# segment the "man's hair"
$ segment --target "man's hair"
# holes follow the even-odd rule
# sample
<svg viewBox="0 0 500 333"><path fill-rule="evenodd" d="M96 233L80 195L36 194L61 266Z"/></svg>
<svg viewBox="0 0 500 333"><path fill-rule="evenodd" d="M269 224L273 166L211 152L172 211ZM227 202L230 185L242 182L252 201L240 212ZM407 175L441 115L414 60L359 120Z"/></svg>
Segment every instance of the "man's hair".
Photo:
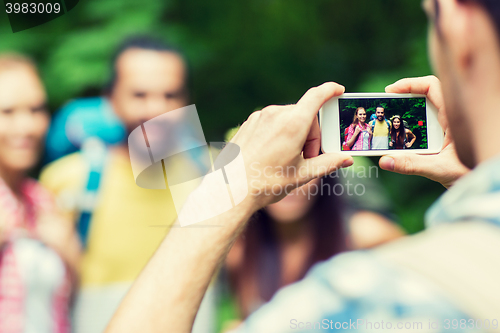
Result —
<svg viewBox="0 0 500 333"><path fill-rule="evenodd" d="M490 16L492 19L495 25L497 32L500 38L500 1L498 0L458 0L458 1L463 3L468 2L473 2L478 4L483 7Z"/></svg>
<svg viewBox="0 0 500 333"><path fill-rule="evenodd" d="M159 39L148 36L134 36L126 39L118 46L112 58L111 65L111 73L109 82L105 87L105 93L110 94L114 89L117 79L117 60L127 51L133 49L148 50L162 52L168 52L176 54L184 61L185 67L185 84L184 86L187 94L187 91L190 79L189 67L187 63L187 59L181 51L173 46Z"/></svg>
<svg viewBox="0 0 500 333"><path fill-rule="evenodd" d="M458 2L465 3L475 3L483 7L490 16L492 20L495 25L499 39L500 37L500 0L457 0ZM435 12L435 18L437 22L440 13L440 9L438 0L434 0ZM439 26L437 25L438 34L440 31Z"/></svg>
<svg viewBox="0 0 500 333"><path fill-rule="evenodd" d="M385 112L385 108L383 106L379 105L377 105L376 109L382 108Z"/></svg>

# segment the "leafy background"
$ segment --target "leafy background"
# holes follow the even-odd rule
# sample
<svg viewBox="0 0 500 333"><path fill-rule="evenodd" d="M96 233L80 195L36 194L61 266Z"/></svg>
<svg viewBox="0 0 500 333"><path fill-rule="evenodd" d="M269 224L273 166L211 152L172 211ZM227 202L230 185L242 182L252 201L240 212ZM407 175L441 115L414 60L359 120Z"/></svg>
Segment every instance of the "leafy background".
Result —
<svg viewBox="0 0 500 333"><path fill-rule="evenodd" d="M341 142L344 142L344 137L345 129L352 124L353 117L358 107L364 107L367 114L367 122L369 122L371 116L375 114L377 106L381 106L385 108L384 112L386 119L390 120L393 115L400 115L407 124L409 128L416 137L415 142L412 147L414 149L427 149L427 133L425 103L425 98L371 98L369 99L340 99L339 104L340 114ZM424 126L419 126L419 121L423 121Z"/></svg>
<svg viewBox="0 0 500 333"><path fill-rule="evenodd" d="M348 92L382 92L385 86L403 77L427 75L431 73L426 54L426 19L421 9L419 0L259 0L245 1L223 0L212 1L200 0L80 0L79 4L67 14L43 25L13 34L4 11L0 11L0 51L16 51L28 54L38 62L50 96L50 106L53 111L72 98L99 94L103 85L109 78L109 59L115 47L127 36L143 33L153 34L167 40L184 50L189 60L193 74L192 101L197 105L207 140L214 141L222 140L225 130L240 123L253 111L269 104L293 103L310 87L331 80L344 84ZM440 185L419 177L397 175L381 171L380 177L393 201L401 223L406 230L413 232L421 229L424 211L443 191Z"/></svg>

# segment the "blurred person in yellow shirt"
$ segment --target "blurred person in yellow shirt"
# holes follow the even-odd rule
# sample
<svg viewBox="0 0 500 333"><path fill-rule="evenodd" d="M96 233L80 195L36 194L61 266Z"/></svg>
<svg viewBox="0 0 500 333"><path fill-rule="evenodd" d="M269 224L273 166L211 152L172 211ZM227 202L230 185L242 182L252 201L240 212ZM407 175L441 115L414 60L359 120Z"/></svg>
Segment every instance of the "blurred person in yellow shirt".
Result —
<svg viewBox="0 0 500 333"><path fill-rule="evenodd" d="M104 148L98 141L90 140L81 152L66 156L48 165L42 172L41 182L57 196L59 204L79 225L80 235L85 247L81 272L81 289L78 296L74 316L75 332L102 332L120 301L158 246L176 217L176 212L169 190L142 189L136 185L132 171L126 143ZM188 71L185 59L178 51L160 41L144 37L137 37L125 41L115 54L113 65L112 79L107 88L107 97L114 112L123 123L128 133L146 121L169 111L188 105L188 94L187 83ZM94 164L102 165L96 172Z"/></svg>

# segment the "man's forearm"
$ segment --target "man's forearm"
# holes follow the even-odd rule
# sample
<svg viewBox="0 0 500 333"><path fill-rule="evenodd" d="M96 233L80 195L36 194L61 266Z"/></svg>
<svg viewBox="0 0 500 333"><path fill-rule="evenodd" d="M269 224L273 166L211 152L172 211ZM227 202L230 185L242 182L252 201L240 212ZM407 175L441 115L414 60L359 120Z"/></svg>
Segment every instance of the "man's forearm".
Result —
<svg viewBox="0 0 500 333"><path fill-rule="evenodd" d="M202 299L213 275L229 250L235 239L253 212L251 206L245 201L223 214L196 225L182 228L175 224L125 298L110 324L106 332L118 332L122 333L131 332L190 332L193 322Z"/></svg>
<svg viewBox="0 0 500 333"><path fill-rule="evenodd" d="M318 111L325 102L335 96L341 96L345 88L335 83L326 83L318 87L312 88L294 105L272 106L253 113L242 126L231 142L239 147L245 165L246 177L231 175L230 191L241 199L239 188L249 192L245 199L235 207L218 216L186 228L173 227L124 300L111 322L107 332L189 332L205 291L212 276L249 218L258 209L278 201L286 195L285 189L294 188L305 184L315 178L327 175L342 167L349 167L354 162L350 156L339 154L325 154L318 156L320 145L320 129L317 119ZM189 196L179 218L186 224L204 220L207 208L213 212L223 211L224 200L218 200L215 188L218 182L210 184L210 176ZM268 173L268 170L287 170L287 172ZM223 156L224 151L231 156L231 150L223 150L219 156ZM276 194L275 189L282 189Z"/></svg>

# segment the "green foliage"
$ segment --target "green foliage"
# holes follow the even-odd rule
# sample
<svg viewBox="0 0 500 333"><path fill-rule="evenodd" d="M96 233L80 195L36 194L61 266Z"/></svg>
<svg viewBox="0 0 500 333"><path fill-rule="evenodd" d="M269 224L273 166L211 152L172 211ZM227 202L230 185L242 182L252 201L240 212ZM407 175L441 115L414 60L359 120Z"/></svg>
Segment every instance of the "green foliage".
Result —
<svg viewBox="0 0 500 333"><path fill-rule="evenodd" d="M353 0L349 1L331 0L298 1L282 0L259 0L245 1L223 0L212 1L198 0L80 0L79 4L67 14L46 24L14 34L10 30L5 13L0 11L0 51L19 51L30 55L39 63L50 97L50 107L54 111L69 99L99 94L103 85L109 78L109 61L114 49L124 37L134 34L150 33L165 39L185 50L193 72L192 102L197 104L207 141L220 141L227 129L242 123L253 110L269 104L295 103L309 87L328 81L335 81L344 84L348 92L382 92L385 86L405 76L420 76L430 74L426 51L426 20L418 0ZM408 177L401 181L402 187L412 187L412 178ZM423 135L421 145L427 141ZM403 224L414 222L402 220Z"/></svg>
<svg viewBox="0 0 500 333"><path fill-rule="evenodd" d="M141 0L81 0L77 6L67 14L46 24L15 34L11 32L5 13L0 12L0 51L14 50L32 55L39 63L50 94L50 106L54 110L71 98L97 94L109 77L109 59L117 44L126 36L143 33L151 33L178 45L186 52L194 71L193 101L200 111L206 135L211 140L219 140L227 129L241 122L256 107L280 103L293 103L310 87L326 81L334 81L344 84L348 91L382 91L384 86L406 75L425 75L430 73L425 54L425 17L417 0L388 0L380 1L364 0L342 1L322 0L306 1L270 0L236 1L228 0L209 1L195 0Z"/></svg>

